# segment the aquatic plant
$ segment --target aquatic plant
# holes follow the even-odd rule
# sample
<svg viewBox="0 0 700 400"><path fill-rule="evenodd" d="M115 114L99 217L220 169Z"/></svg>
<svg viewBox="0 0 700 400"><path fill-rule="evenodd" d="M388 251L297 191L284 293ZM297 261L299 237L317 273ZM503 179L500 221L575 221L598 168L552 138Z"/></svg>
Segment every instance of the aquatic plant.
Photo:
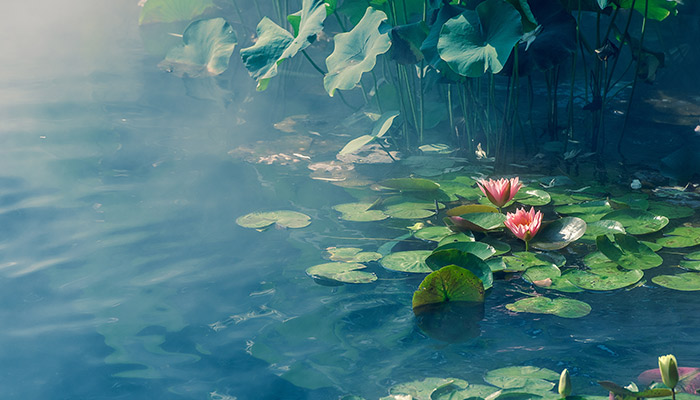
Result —
<svg viewBox="0 0 700 400"><path fill-rule="evenodd" d="M679 373L676 359L674 355L665 355L658 358L659 369L661 373L662 380L665 385L671 389L674 400L675 400L675 388L678 382L679 378Z"/></svg>
<svg viewBox="0 0 700 400"><path fill-rule="evenodd" d="M530 240L537 234L540 229L542 221L542 214L540 211L536 211L533 206L528 212L523 208L517 209L515 213L507 213L507 217L504 223L514 235L525 242L526 248L528 252Z"/></svg>
<svg viewBox="0 0 700 400"><path fill-rule="evenodd" d="M567 397L571 394L572 390L570 378L569 374L568 369L564 369L561 374L559 381L558 388L558 392L562 399Z"/></svg>
<svg viewBox="0 0 700 400"><path fill-rule="evenodd" d="M522 186L518 177L508 179L502 178L498 180L489 179L487 180L483 179L476 182L478 186L491 203L500 209L513 199Z"/></svg>

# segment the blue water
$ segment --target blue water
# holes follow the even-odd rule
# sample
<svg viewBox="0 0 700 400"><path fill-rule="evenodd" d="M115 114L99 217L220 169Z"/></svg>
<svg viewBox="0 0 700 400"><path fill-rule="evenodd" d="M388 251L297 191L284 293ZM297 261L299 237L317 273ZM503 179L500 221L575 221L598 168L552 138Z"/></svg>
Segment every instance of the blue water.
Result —
<svg viewBox="0 0 700 400"><path fill-rule="evenodd" d="M602 379L630 382L643 370L655 367L657 355L675 353L683 365L699 365L697 295L650 287L572 296L592 304L592 314L577 320L509 313L504 306L532 290L524 283L498 282L487 298L482 319L466 322L476 336L452 345L429 337L419 329L410 307L411 295L422 278L389 272L374 264L369 268L381 278L376 284L334 287L317 285L303 270L320 261L323 248L337 244L374 250L386 241L362 238L390 239L405 233L405 223L382 225L366 233L366 225L341 222L330 206L354 200L343 189L309 178L305 167L253 165L229 154L231 150L280 135L271 125L294 113L312 113L319 126L338 119L338 115L319 116L312 99L282 104L273 88L263 94L254 93L254 84L238 64L232 92L206 99L211 87L192 86L156 68L158 59L145 52L136 23L139 11L135 1L73 0L59 3L42 0L13 3L0 17L4 38L0 60L0 386L3 399L329 399L351 393L373 398L384 396L391 385L428 376L457 377L478 383L486 370L512 365L534 365L558 370L569 368L581 393L604 394L593 382ZM258 231L238 227L234 219L251 211L292 208L309 214L320 229Z"/></svg>

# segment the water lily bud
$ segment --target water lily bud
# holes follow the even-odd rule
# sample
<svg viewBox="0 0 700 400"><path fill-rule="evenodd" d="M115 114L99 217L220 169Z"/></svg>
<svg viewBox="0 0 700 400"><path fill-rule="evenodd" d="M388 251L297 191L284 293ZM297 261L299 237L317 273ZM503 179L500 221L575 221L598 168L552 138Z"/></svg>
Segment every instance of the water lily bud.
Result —
<svg viewBox="0 0 700 400"><path fill-rule="evenodd" d="M661 356L658 359L659 368L661 373L663 383L668 387L672 389L675 387L678 382L679 378L679 374L676 359L674 355L667 355Z"/></svg>
<svg viewBox="0 0 700 400"><path fill-rule="evenodd" d="M565 398L571 394L572 390L568 369L564 369L561 374L558 387L558 393L560 394L561 398Z"/></svg>

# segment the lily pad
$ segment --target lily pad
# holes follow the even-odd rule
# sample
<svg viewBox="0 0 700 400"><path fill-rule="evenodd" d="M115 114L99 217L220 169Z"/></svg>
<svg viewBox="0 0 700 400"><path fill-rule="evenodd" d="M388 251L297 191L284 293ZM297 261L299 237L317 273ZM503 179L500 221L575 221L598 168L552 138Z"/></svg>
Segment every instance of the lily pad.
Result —
<svg viewBox="0 0 700 400"><path fill-rule="evenodd" d="M487 244L494 248L497 251L492 255L496 256L500 255L505 254L511 251L511 246L507 243L499 240L492 237L486 237L482 239L481 238L480 242Z"/></svg>
<svg viewBox="0 0 700 400"><path fill-rule="evenodd" d="M473 254L480 258L480 259L485 260L493 256L496 252L495 248L485 243L479 242L453 242L455 243L450 243L439 246L434 251L453 249L456 249L468 253Z"/></svg>
<svg viewBox="0 0 700 400"><path fill-rule="evenodd" d="M330 254L329 259L333 261L362 263L367 262L376 261L382 258L382 254L375 252L365 252L360 248L348 247L346 248L330 247L325 250Z"/></svg>
<svg viewBox="0 0 700 400"><path fill-rule="evenodd" d="M566 217L554 221L548 224L541 229L530 243L533 248L544 250L557 250L563 248L582 237L587 228L586 222L579 218L575 217Z"/></svg>
<svg viewBox="0 0 700 400"><path fill-rule="evenodd" d="M694 272L688 272L675 275L659 275L652 278L652 282L658 285L671 289L683 291L700 291L700 273Z"/></svg>
<svg viewBox="0 0 700 400"><path fill-rule="evenodd" d="M468 383L463 380L455 378L444 378L428 377L421 381L417 381L399 384L391 387L389 391L391 399L398 399L399 396L419 400L431 400L433 393L443 388L462 389L468 387Z"/></svg>
<svg viewBox="0 0 700 400"><path fill-rule="evenodd" d="M692 208L673 204L665 203L667 202L650 201L648 211L654 214L664 216L670 219L677 219L686 218L692 216L695 212Z"/></svg>
<svg viewBox="0 0 700 400"><path fill-rule="evenodd" d="M163 61L158 66L181 77L186 76L194 78L220 75L228 68L230 59L237 41L235 33L230 25L222 18L211 19L195 21L188 26L183 33L182 44L170 50Z"/></svg>
<svg viewBox="0 0 700 400"><path fill-rule="evenodd" d="M538 189L534 189L525 187L520 189L512 200L524 205L535 206L542 206L550 203L551 199L550 195L546 191Z"/></svg>
<svg viewBox="0 0 700 400"><path fill-rule="evenodd" d="M411 202L400 202L402 203L392 204L385 207L384 212L392 218L403 219L421 219L430 217L435 215L435 203Z"/></svg>
<svg viewBox="0 0 700 400"><path fill-rule="evenodd" d="M565 318L578 318L583 317L589 314L591 310L591 306L584 302L572 299L562 298L551 299L543 296L538 297L532 297L519 300L514 303L506 304L506 308L511 311L518 312L525 312L543 314L550 314ZM554 384L552 383L551 388Z"/></svg>
<svg viewBox="0 0 700 400"><path fill-rule="evenodd" d="M545 390L551 390L555 385L552 381L559 380L559 374L551 370L544 368L540 368L532 366L521 366L519 367L507 367L489 371L484 378L485 381L495 386L505 389L524 388L535 391Z"/></svg>
<svg viewBox="0 0 700 400"><path fill-rule="evenodd" d="M493 284L493 275L489 266L482 259L475 255L455 249L449 249L445 250L435 250L430 256L426 258L425 263L434 271L449 265L455 265L467 269L480 279L485 290L491 288Z"/></svg>
<svg viewBox="0 0 700 400"><path fill-rule="evenodd" d="M363 73L371 71L375 66L377 56L388 51L391 46L389 34L379 32L379 27L387 18L386 14L369 6L360 21L350 32L337 34L334 38L335 46L333 53L326 60L328 72L324 78L324 87L332 98L337 89L344 90L349 90L355 87L360 81Z"/></svg>
<svg viewBox="0 0 700 400"><path fill-rule="evenodd" d="M529 268L523 273L522 278L531 283L535 282L544 281L547 279L553 280L560 276L561 276L561 271L556 265L550 264L552 265L542 265L536 266Z"/></svg>
<svg viewBox="0 0 700 400"><path fill-rule="evenodd" d="M555 290L566 293L574 293L583 292L584 290L575 285L569 281L566 273L565 273L558 277L551 278L551 284L546 288L553 290Z"/></svg>
<svg viewBox="0 0 700 400"><path fill-rule="evenodd" d="M621 271L617 269L600 269L593 272L577 270L568 272L566 276L569 281L575 285L583 289L597 291L608 291L623 288L634 284L641 280L644 274L642 270L635 270Z"/></svg>
<svg viewBox="0 0 700 400"><path fill-rule="evenodd" d="M465 233L460 232L458 233L454 233L447 236L442 239L438 242L438 247L448 244L452 243L461 242L474 242L475 238L471 232Z"/></svg>
<svg viewBox="0 0 700 400"><path fill-rule="evenodd" d="M524 271L532 267L543 265L553 265L559 267L565 264L565 258L563 262L553 257L552 255L544 253L522 252L517 252L509 256L504 256L503 260L507 267L507 271L514 272Z"/></svg>
<svg viewBox="0 0 700 400"><path fill-rule="evenodd" d="M700 227L677 227L670 231L665 233L664 232L664 237L657 239L656 243L668 248L680 248L691 247L696 245L700 245Z"/></svg>
<svg viewBox="0 0 700 400"><path fill-rule="evenodd" d="M596 244L599 250L608 258L625 269L636 270L643 270L657 267L663 263L663 259L646 245L637 241L632 235L618 234L614 234L615 242L613 243L607 236L603 235L599 236L596 240Z"/></svg>
<svg viewBox="0 0 700 400"><path fill-rule="evenodd" d="M676 7L678 3L674 1L664 0L648 0L648 2L636 2L632 0L620 0L617 4L622 8L631 9L632 7L643 15L647 15L648 18L660 21L663 20L670 15L676 15L677 13Z"/></svg>
<svg viewBox="0 0 700 400"><path fill-rule="evenodd" d="M450 197L450 201L457 201L461 199L469 200L471 201L480 199L483 195L480 189L455 181L439 181L440 189L444 192Z"/></svg>
<svg viewBox="0 0 700 400"><path fill-rule="evenodd" d="M646 210L649 206L648 195L644 193L628 193L622 196L618 196L611 199L611 203L615 203L619 206L615 208L622 208L618 205L623 205L632 209Z"/></svg>
<svg viewBox="0 0 700 400"><path fill-rule="evenodd" d="M405 192L422 191L434 191L440 189L440 185L430 180L422 178L398 178L394 179L390 179L380 182L379 185L388 188Z"/></svg>
<svg viewBox="0 0 700 400"><path fill-rule="evenodd" d="M624 228L620 222L613 220L601 220L597 221L589 222L587 224L586 232L582 238L588 240L595 240L598 236L603 235L625 234L626 232Z"/></svg>
<svg viewBox="0 0 700 400"><path fill-rule="evenodd" d="M430 227L426 227L419 230L414 233L414 237L422 240L429 241L438 242L451 235L452 235L452 231L449 228L441 226L432 226Z"/></svg>
<svg viewBox="0 0 700 400"><path fill-rule="evenodd" d="M611 212L612 208L609 202L604 200L598 200L596 201L591 201L575 204L564 205L555 207L555 211L561 214L569 215L578 217L587 222L591 222L599 220L605 215Z"/></svg>
<svg viewBox="0 0 700 400"><path fill-rule="evenodd" d="M466 229L479 232L484 232L501 228L503 228L506 217L505 215L499 213L485 212L476 212L461 215L456 217L452 217L452 221L458 227L466 228Z"/></svg>
<svg viewBox="0 0 700 400"><path fill-rule="evenodd" d="M310 223L310 217L304 214L298 212L286 210L279 210L281 211L261 212L254 212L237 218L236 223L242 227L258 229L264 228L274 224L283 228L302 228L308 226Z"/></svg>
<svg viewBox="0 0 700 400"><path fill-rule="evenodd" d="M370 210L374 203L346 203L333 206L334 209L342 214L341 219L349 221L361 222L380 221L388 218L389 216L380 210Z"/></svg>
<svg viewBox="0 0 700 400"><path fill-rule="evenodd" d="M428 250L413 250L411 251L402 251L389 254L381 259L380 262L384 268L396 271L414 273L429 273L433 271L425 264L425 259L433 253Z"/></svg>
<svg viewBox="0 0 700 400"><path fill-rule="evenodd" d="M413 295L412 306L414 310L422 306L439 303L460 301L467 302L483 302L484 296L484 288L482 282L478 277L468 270L454 265L450 265L442 268L429 274L421 283L418 289Z"/></svg>
<svg viewBox="0 0 700 400"><path fill-rule="evenodd" d="M593 270L602 269L617 268L617 264L604 255L601 251L596 251L586 255L583 261L586 266Z"/></svg>
<svg viewBox="0 0 700 400"><path fill-rule="evenodd" d="M631 209L623 209L611 212L602 217L603 220L615 220L621 223L628 234L637 235L641 235L658 231L667 225L670 220L666 217L656 215L646 211Z"/></svg>
<svg viewBox="0 0 700 400"><path fill-rule="evenodd" d="M445 22L440 33L437 48L441 58L446 61L451 69L461 75L469 77L480 77L486 72L498 73L504 66L514 46L523 34L520 14L511 4L503 0L486 0L478 5L475 11L468 10Z"/></svg>
<svg viewBox="0 0 700 400"><path fill-rule="evenodd" d="M367 267L365 265L357 263L337 262L326 263L313 266L307 269L306 273L310 276L316 279L326 279L346 283L370 283L377 280L377 276L373 273L363 271L359 271Z"/></svg>

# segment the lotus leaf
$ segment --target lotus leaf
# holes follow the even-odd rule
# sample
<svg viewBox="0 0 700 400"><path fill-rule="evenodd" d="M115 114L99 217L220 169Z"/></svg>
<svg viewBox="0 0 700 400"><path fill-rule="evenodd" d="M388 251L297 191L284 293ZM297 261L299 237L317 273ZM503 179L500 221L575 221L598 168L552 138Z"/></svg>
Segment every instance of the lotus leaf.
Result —
<svg viewBox="0 0 700 400"><path fill-rule="evenodd" d="M656 243L668 248L678 248L691 247L696 245L700 245L700 227L677 227L672 230L664 233L664 237L657 239Z"/></svg>
<svg viewBox="0 0 700 400"><path fill-rule="evenodd" d="M435 70L451 79L456 81L461 79L461 76L454 72L440 56L437 47L443 25L452 18L458 16L463 10L448 4L444 4L439 8L435 20L431 26L430 31L421 46L421 51L424 55L425 59Z"/></svg>
<svg viewBox="0 0 700 400"><path fill-rule="evenodd" d="M451 236L452 232L449 228L440 226L433 226L429 227L426 227L419 230L414 233L414 237L422 240L438 242L449 236Z"/></svg>
<svg viewBox="0 0 700 400"><path fill-rule="evenodd" d="M282 60L282 55L294 40L294 36L265 16L258 24L256 29L257 39L254 45L240 50L240 54L249 73L258 83L257 89L261 91L266 89L270 79L277 75L277 67Z"/></svg>
<svg viewBox="0 0 700 400"><path fill-rule="evenodd" d="M554 381L559 379L559 374L548 369L531 366L523 366L519 367L507 367L489 371L484 378L485 381L500 388L505 389L524 388L528 390L538 391L543 390L550 390L554 387L554 383L549 381Z"/></svg>
<svg viewBox="0 0 700 400"><path fill-rule="evenodd" d="M679 264L682 268L698 271L700 271L700 251L698 251L685 255L686 260L681 260Z"/></svg>
<svg viewBox="0 0 700 400"><path fill-rule="evenodd" d="M468 270L454 265L450 265L430 273L421 283L418 289L413 295L412 306L414 310L426 305L439 303L460 301L465 302L483 302L484 296L484 288L480 279Z"/></svg>
<svg viewBox="0 0 700 400"><path fill-rule="evenodd" d="M660 251L663 247L663 246L659 244L654 242L645 241L641 241L639 242L649 247L652 251L656 252Z"/></svg>
<svg viewBox="0 0 700 400"><path fill-rule="evenodd" d="M389 50L391 43L388 34L379 32L379 27L387 18L383 12L368 7L361 21L349 32L337 34L334 38L335 46L333 53L326 60L328 72L324 78L324 86L329 95L333 96L336 90L349 90L355 87L360 81L363 73L371 71L375 65L377 56Z"/></svg>
<svg viewBox="0 0 700 400"><path fill-rule="evenodd" d="M692 208L676 205L669 204L664 202L650 201L648 211L654 214L659 215L665 216L670 219L679 219L688 217L693 216L695 212Z"/></svg>
<svg viewBox="0 0 700 400"><path fill-rule="evenodd" d="M402 251L389 254L381 259L380 262L384 268L396 271L414 273L429 273L433 271L425 264L425 259L433 253L427 250L413 250L411 251Z"/></svg>
<svg viewBox="0 0 700 400"><path fill-rule="evenodd" d="M561 270L553 264L551 265L542 265L536 266L529 268L523 273L522 278L531 283L542 281L548 279L553 280L560 276L561 276Z"/></svg>
<svg viewBox="0 0 700 400"><path fill-rule="evenodd" d="M663 263L663 259L646 245L637 241L632 235L618 234L614 234L615 242L613 243L607 236L603 235L599 236L596 240L596 244L598 248L605 256L625 269L636 270L642 270L657 267Z"/></svg>
<svg viewBox="0 0 700 400"><path fill-rule="evenodd" d="M300 228L308 226L310 223L310 217L299 212L284 210L279 211L263 212L255 212L239 217L235 222L242 227L258 229L267 227L273 224L283 228Z"/></svg>
<svg viewBox="0 0 700 400"><path fill-rule="evenodd" d="M218 75L224 72L228 67L231 55L237 42L235 33L230 25L222 18L211 19L195 21L188 26L183 33L182 44L170 50L163 61L158 65L163 69L172 72L178 76L201 77Z"/></svg>
<svg viewBox="0 0 700 400"><path fill-rule="evenodd" d="M549 192L552 202L555 206L568 205L572 205L577 204L583 202L593 201L598 197L592 194L575 192L573 193L563 193L550 190Z"/></svg>
<svg viewBox="0 0 700 400"><path fill-rule="evenodd" d="M449 265L455 265L467 269L480 279L485 290L491 288L493 284L493 275L489 266L482 259L475 255L456 249L449 249L445 250L435 250L430 256L426 258L425 263L434 271Z"/></svg>
<svg viewBox="0 0 700 400"><path fill-rule="evenodd" d="M367 267L365 265L357 263L339 262L333 262L331 263L326 263L313 266L307 269L306 273L310 276L316 279L326 279L346 283L370 283L376 281L378 277L373 273L358 271Z"/></svg>
<svg viewBox="0 0 700 400"><path fill-rule="evenodd" d="M500 271L504 271L508 268L504 262L502 257L498 257L496 258L492 258L486 261L493 273L494 272Z"/></svg>
<svg viewBox="0 0 700 400"><path fill-rule="evenodd" d="M378 221L388 218L389 216L380 210L370 210L374 203L346 203L338 205L332 207L334 209L342 214L341 219L349 221L361 222Z"/></svg>
<svg viewBox="0 0 700 400"><path fill-rule="evenodd" d="M575 204L559 206L555 207L555 211L561 214L577 216L587 222L591 222L599 220L605 215L611 212L612 208L609 202L604 200L599 200L595 201L591 201Z"/></svg>
<svg viewBox="0 0 700 400"><path fill-rule="evenodd" d="M547 265L562 266L566 260L558 260L552 255L545 253L521 252L517 252L509 256L504 256L503 259L507 267L507 271L514 272L524 271L531 267L542 265Z"/></svg>
<svg viewBox="0 0 700 400"><path fill-rule="evenodd" d="M538 189L533 189L525 187L520 189L516 195L514 196L513 200L519 203L524 205L535 206L542 206L550 203L551 199L550 195L546 191Z"/></svg>
<svg viewBox="0 0 700 400"><path fill-rule="evenodd" d="M566 217L554 221L543 226L540 231L530 243L533 248L544 250L557 250L563 248L582 237L587 228L587 224L582 219L575 217Z"/></svg>
<svg viewBox="0 0 700 400"><path fill-rule="evenodd" d="M518 54L521 75L526 74L529 64L534 65L539 71L547 71L567 60L576 49L576 19L561 6L560 2L545 1L526 1L531 9L531 13L537 22L533 25L528 23L535 34L533 41L528 41L524 51ZM535 30L535 25L542 26L540 31ZM530 15L527 20L530 21Z"/></svg>
<svg viewBox="0 0 700 400"><path fill-rule="evenodd" d="M390 36L392 44L390 52L391 59L400 64L408 65L417 63L423 60L423 55L420 50L421 45L427 36L429 29L425 22L420 21L416 23L395 26L390 31Z"/></svg>
<svg viewBox="0 0 700 400"><path fill-rule="evenodd" d="M167 23L181 21L189 21L203 14L207 11L216 7L214 0L150 0L145 3L140 15L139 24L158 23Z"/></svg>
<svg viewBox="0 0 700 400"><path fill-rule="evenodd" d="M363 135L348 142L338 154L340 156L353 153L372 141L383 136L389 129L392 125L395 118L399 115L399 111L390 111L381 115L379 119L375 123L372 133L369 135Z"/></svg>
<svg viewBox="0 0 700 400"><path fill-rule="evenodd" d="M628 234L639 235L655 232L668 225L669 219L663 216L659 216L646 211L631 209L623 209L610 212L601 218L605 220L615 220L621 223Z"/></svg>
<svg viewBox="0 0 700 400"><path fill-rule="evenodd" d="M587 224L586 232L582 238L589 240L595 240L597 236L604 235L609 235L609 236L620 233L621 234L625 234L626 232L624 228L620 222L613 220L601 220L597 221L589 222Z"/></svg>
<svg viewBox="0 0 700 400"><path fill-rule="evenodd" d="M461 197L461 199L472 200L477 200L484 196L480 190L480 189L472 187L469 185L454 181L440 181L440 189L444 192L450 196L450 201L458 201Z"/></svg>
<svg viewBox="0 0 700 400"><path fill-rule="evenodd" d="M464 205L453 208L447 211L447 216L460 216L465 214L474 213L499 213L498 209L490 205L479 205L474 204L470 205Z"/></svg>
<svg viewBox="0 0 700 400"><path fill-rule="evenodd" d="M550 314L565 318L579 318L590 314L591 308L587 303L572 299L562 298L551 299L546 297L533 297L522 299L513 303L505 305L508 310L516 312L526 312L542 314ZM543 382L552 383L543 380L541 383L543 390L546 386ZM555 384L551 384L550 389Z"/></svg>
<svg viewBox="0 0 700 400"><path fill-rule="evenodd" d="M700 273L694 272L686 272L675 275L659 275L652 278L652 282L658 285L671 289L683 291L700 291Z"/></svg>
<svg viewBox="0 0 700 400"><path fill-rule="evenodd" d="M676 1L666 0L648 0L648 2L644 1L624 0L620 0L616 3L622 8L628 9L633 8L643 15L647 15L648 18L660 21L663 20L670 15L676 15L677 13L676 7L678 3Z"/></svg>
<svg viewBox="0 0 700 400"><path fill-rule="evenodd" d="M642 391L634 391L624 387L618 385L612 382L608 381L599 381L598 383L613 394L622 396L624 398L630 397L635 398L644 398L667 397L672 395L672 391L667 388L661 388L649 389ZM632 386L636 389L636 385Z"/></svg>
<svg viewBox="0 0 700 400"><path fill-rule="evenodd" d="M299 36L299 30L301 22L302 10L301 10L293 14L287 15L287 20L292 27L295 36ZM326 8L326 16L332 15L334 13L337 6L337 0L324 0Z"/></svg>
<svg viewBox="0 0 700 400"><path fill-rule="evenodd" d="M420 400L431 400L433 393L443 388L449 388L454 390L468 388L468 383L463 380L455 378L439 378L429 377L421 381L417 381L395 385L389 389L390 399L395 399L399 396L403 397L409 395L411 399Z"/></svg>
<svg viewBox="0 0 700 400"><path fill-rule="evenodd" d="M480 258L480 259L485 260L493 256L496 252L495 248L485 243L479 242L453 242L455 243L450 243L439 246L434 251L444 250L455 249L468 253L473 254Z"/></svg>
<svg viewBox="0 0 700 400"><path fill-rule="evenodd" d="M329 259L333 261L350 262L362 263L367 262L376 261L382 258L382 254L375 252L365 252L358 248L351 247L345 248L330 247L325 250L330 254Z"/></svg>
<svg viewBox="0 0 700 400"><path fill-rule="evenodd" d="M566 274L566 278L575 285L583 289L598 291L604 291L613 290L629 286L634 284L641 280L644 274L642 270L635 270L621 271L615 268L609 269L599 269L592 272L578 270L572 271Z"/></svg>
<svg viewBox="0 0 700 400"><path fill-rule="evenodd" d="M478 5L475 11L468 10L444 23L438 41L437 48L441 58L449 65L451 69L461 75L469 77L480 77L486 72L498 73L503 67L510 54L513 47L520 39L523 33L520 15L512 5L504 0L486 0Z"/></svg>

